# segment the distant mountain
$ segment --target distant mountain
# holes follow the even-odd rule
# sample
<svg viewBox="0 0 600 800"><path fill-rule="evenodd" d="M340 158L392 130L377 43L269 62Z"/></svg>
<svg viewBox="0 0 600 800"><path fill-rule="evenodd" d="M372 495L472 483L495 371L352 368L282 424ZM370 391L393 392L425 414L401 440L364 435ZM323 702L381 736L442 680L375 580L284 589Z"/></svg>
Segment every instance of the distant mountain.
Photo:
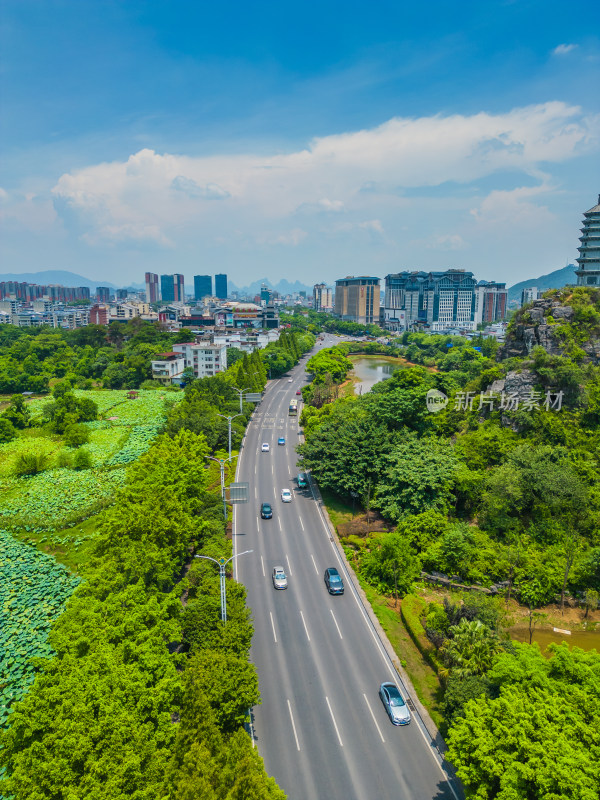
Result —
<svg viewBox="0 0 600 800"><path fill-rule="evenodd" d="M520 303L522 290L527 288L536 287L542 292L551 289L558 289L563 287L568 284L574 284L578 281L575 273L576 265L569 264L563 268L537 278L519 282L508 289L508 301L509 305L513 303Z"/></svg>
<svg viewBox="0 0 600 800"><path fill-rule="evenodd" d="M285 279L280 280L277 284L273 284L268 278L264 278L253 282L248 286L238 287L232 282L228 280L228 293L235 292L252 296L260 294L260 290L263 285L275 290L283 295L304 291L308 294L312 296L312 286L305 285L298 281L291 283Z"/></svg>
<svg viewBox="0 0 600 800"><path fill-rule="evenodd" d="M109 282L101 280L94 281L72 272L61 270L48 270L39 272L14 274L12 273L0 274L0 281L14 281L31 283L42 285L58 284L67 287L77 287L84 286L89 288L95 290L97 286L106 286L113 289L120 288Z"/></svg>

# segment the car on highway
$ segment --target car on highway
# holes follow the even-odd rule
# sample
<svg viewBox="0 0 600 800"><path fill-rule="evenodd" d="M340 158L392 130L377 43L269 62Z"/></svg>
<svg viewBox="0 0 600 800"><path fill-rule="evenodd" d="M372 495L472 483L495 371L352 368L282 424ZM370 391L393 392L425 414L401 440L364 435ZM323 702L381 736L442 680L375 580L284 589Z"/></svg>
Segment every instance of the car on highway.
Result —
<svg viewBox="0 0 600 800"><path fill-rule="evenodd" d="M261 505L260 514L262 519L271 519L273 516L272 508L270 504L264 501Z"/></svg>
<svg viewBox="0 0 600 800"><path fill-rule="evenodd" d="M292 502L292 494L290 490L285 488L281 490L281 498L282 502L287 503Z"/></svg>
<svg viewBox="0 0 600 800"><path fill-rule="evenodd" d="M273 584L275 589L286 589L288 585L287 581L287 577L283 567L279 566L273 567L272 578Z"/></svg>
<svg viewBox="0 0 600 800"><path fill-rule="evenodd" d="M299 489L306 489L308 486L308 482L307 477L305 473L299 473L296 479L297 485Z"/></svg>
<svg viewBox="0 0 600 800"><path fill-rule="evenodd" d="M262 443L261 447L261 451L264 452L269 452L270 448L268 443Z"/></svg>
<svg viewBox="0 0 600 800"><path fill-rule="evenodd" d="M293 381L292 377L291 379L290 377L288 380L288 383L292 383Z"/></svg>
<svg viewBox="0 0 600 800"><path fill-rule="evenodd" d="M326 568L324 575L324 581L329 593L332 594L340 595L344 593L344 587L342 579L337 569L335 568Z"/></svg>
<svg viewBox="0 0 600 800"><path fill-rule="evenodd" d="M302 392L301 394L301 390L297 390L296 393L296 395L300 395L301 397Z"/></svg>
<svg viewBox="0 0 600 800"><path fill-rule="evenodd" d="M283 437L279 437L278 440L278 445L285 445L285 438Z"/></svg>
<svg viewBox="0 0 600 800"><path fill-rule="evenodd" d="M394 683L389 682L385 682L380 685L379 695L393 725L405 725L410 723L411 717L408 707L398 688Z"/></svg>

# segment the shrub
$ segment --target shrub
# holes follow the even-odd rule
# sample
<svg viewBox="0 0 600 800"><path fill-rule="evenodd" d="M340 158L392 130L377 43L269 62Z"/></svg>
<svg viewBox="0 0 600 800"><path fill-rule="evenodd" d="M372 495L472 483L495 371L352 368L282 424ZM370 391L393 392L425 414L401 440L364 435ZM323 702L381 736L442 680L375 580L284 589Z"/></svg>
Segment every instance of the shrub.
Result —
<svg viewBox="0 0 600 800"><path fill-rule="evenodd" d="M18 477L37 474L42 472L47 469L49 460L48 454L41 452L25 452L19 454L16 458L14 468L14 474Z"/></svg>
<svg viewBox="0 0 600 800"><path fill-rule="evenodd" d="M0 443L4 443L8 442L12 440L16 437L16 430L12 423L7 419L0 417Z"/></svg>
<svg viewBox="0 0 600 800"><path fill-rule="evenodd" d="M58 454L57 459L56 465L60 468L72 468L73 464L73 454L65 449L61 449Z"/></svg>
<svg viewBox="0 0 600 800"><path fill-rule="evenodd" d="M85 426L78 424L71 424L65 429L64 438L65 444L71 447L78 447L89 442L90 438L90 432Z"/></svg>
<svg viewBox="0 0 600 800"><path fill-rule="evenodd" d="M92 467L92 458L90 452L82 448L77 451L74 457L73 468L77 470L81 470L88 469Z"/></svg>

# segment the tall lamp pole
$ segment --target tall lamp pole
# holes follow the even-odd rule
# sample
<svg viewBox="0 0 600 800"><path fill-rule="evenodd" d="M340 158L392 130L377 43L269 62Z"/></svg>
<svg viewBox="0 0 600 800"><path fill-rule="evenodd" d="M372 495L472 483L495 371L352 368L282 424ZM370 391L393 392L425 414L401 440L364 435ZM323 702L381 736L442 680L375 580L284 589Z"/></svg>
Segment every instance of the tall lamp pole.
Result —
<svg viewBox="0 0 600 800"><path fill-rule="evenodd" d="M228 423L228 434L229 456L229 460L231 460L232 454L232 420L238 416L244 415L240 413L235 415L227 416L229 415L217 414L217 415L225 419L227 419Z"/></svg>
<svg viewBox="0 0 600 800"><path fill-rule="evenodd" d="M227 513L225 493L225 480L224 476L225 468L225 459L218 459L211 456L207 456L205 457L218 463L220 467L221 496L223 505L224 520L227 521Z"/></svg>
<svg viewBox="0 0 600 800"><path fill-rule="evenodd" d="M248 391L253 387L246 387L242 389L238 389L237 387L231 387L239 394L240 406L240 414L242 414L242 408L243 396L244 392Z"/></svg>
<svg viewBox="0 0 600 800"><path fill-rule="evenodd" d="M226 577L225 568L228 563L239 556L253 552L253 550L247 550L232 556L228 559L223 558L215 559L209 556L201 555L197 555L194 557L213 561L219 567L220 587L221 613L221 619L224 625L227 620L226 591Z"/></svg>

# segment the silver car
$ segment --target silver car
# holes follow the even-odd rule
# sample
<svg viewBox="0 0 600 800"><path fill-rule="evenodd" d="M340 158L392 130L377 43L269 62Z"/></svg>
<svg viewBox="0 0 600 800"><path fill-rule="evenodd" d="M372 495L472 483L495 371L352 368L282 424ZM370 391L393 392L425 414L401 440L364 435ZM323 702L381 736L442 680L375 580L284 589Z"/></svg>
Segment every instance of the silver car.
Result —
<svg viewBox="0 0 600 800"><path fill-rule="evenodd" d="M292 494L290 490L285 488L281 490L281 498L282 502L287 503L292 502Z"/></svg>
<svg viewBox="0 0 600 800"><path fill-rule="evenodd" d="M410 723L411 719L410 711L397 686L394 683L386 682L381 684L379 691L380 697L393 725L405 725Z"/></svg>
<svg viewBox="0 0 600 800"><path fill-rule="evenodd" d="M287 577L285 572L282 566L277 566L273 568L272 576L273 584L275 589L286 589L288 585L287 581Z"/></svg>

